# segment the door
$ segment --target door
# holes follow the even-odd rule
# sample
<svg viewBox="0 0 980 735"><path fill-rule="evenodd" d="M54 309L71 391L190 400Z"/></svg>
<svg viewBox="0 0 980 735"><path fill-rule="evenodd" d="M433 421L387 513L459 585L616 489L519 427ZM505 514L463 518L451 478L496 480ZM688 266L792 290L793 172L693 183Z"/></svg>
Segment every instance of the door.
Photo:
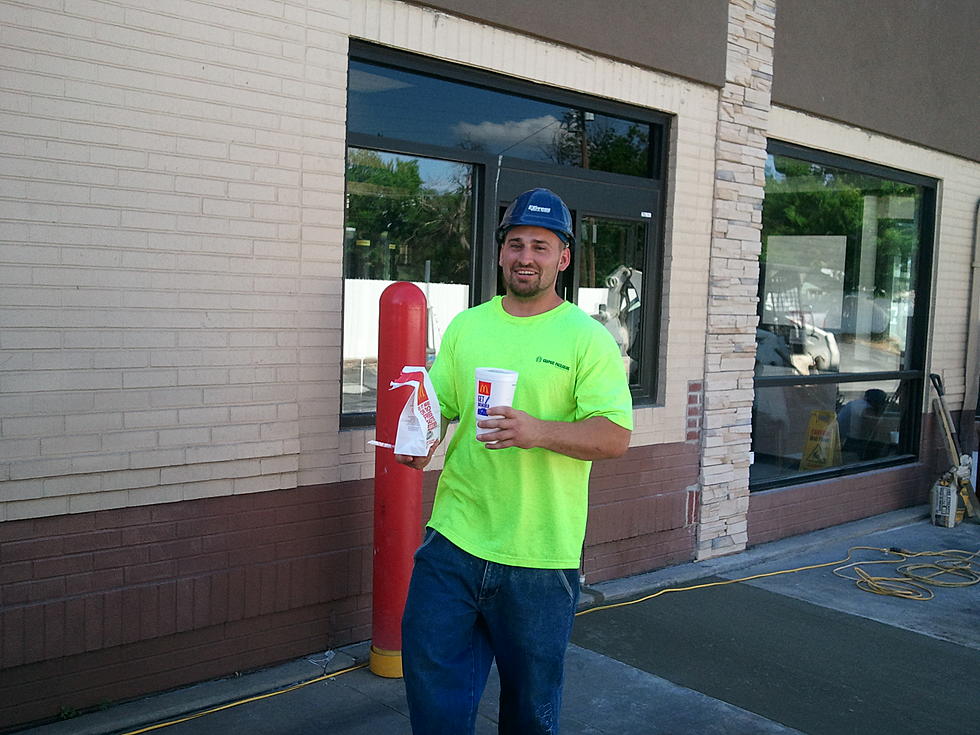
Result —
<svg viewBox="0 0 980 735"><path fill-rule="evenodd" d="M652 367L657 337L654 315L659 288L659 264L654 247L657 231L654 214L659 211L658 192L617 183L608 175L596 174L597 182L583 180L581 170L574 170L575 179L529 169L523 161L521 168L507 166L506 161L496 177L488 177L496 188L492 211L484 215L495 224L487 228L492 236L507 205L523 191L539 187L551 189L563 199L571 211L576 239L569 268L559 276L556 290L561 297L574 303L606 326L620 347L631 385L642 384L643 365ZM487 296L503 292L497 259L497 247L486 249L483 272L488 276L483 284Z"/></svg>

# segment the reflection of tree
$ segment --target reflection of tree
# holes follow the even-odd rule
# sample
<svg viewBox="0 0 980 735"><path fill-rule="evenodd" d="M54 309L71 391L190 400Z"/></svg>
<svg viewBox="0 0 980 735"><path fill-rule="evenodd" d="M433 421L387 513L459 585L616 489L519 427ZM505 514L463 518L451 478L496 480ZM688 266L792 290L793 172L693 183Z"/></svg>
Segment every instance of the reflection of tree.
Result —
<svg viewBox="0 0 980 735"><path fill-rule="evenodd" d="M861 191L852 187L844 188L832 185L833 181L820 166L797 160L777 157L779 177L767 178L762 238L762 258L765 263L767 238L771 235L845 235L848 240L848 251L856 250L856 246L860 241L863 206L863 197ZM830 263L814 259L808 264L813 270L832 269L839 272L839 263Z"/></svg>
<svg viewBox="0 0 980 735"><path fill-rule="evenodd" d="M350 148L348 153L347 176L347 229L354 232L345 249L347 277L393 280L423 280L427 261L432 282L467 283L469 279L471 212L469 167L454 165L453 179L437 189L424 180L419 168L419 159L383 156L375 151Z"/></svg>
<svg viewBox="0 0 980 735"><path fill-rule="evenodd" d="M564 115L561 125L547 154L548 158L558 164L637 176L648 176L649 142L649 126L622 120L614 120L605 116L597 116L581 110L567 110Z"/></svg>
<svg viewBox="0 0 980 735"><path fill-rule="evenodd" d="M479 123L460 123L453 127L457 137L455 146L464 149L550 162L562 165L642 177L650 176L650 125L638 123L573 108L555 108L547 114L499 123L487 121Z"/></svg>
<svg viewBox="0 0 980 735"><path fill-rule="evenodd" d="M877 209L873 214L876 224L874 292L867 296L886 296L909 285L893 283L895 263L905 266L913 262L918 244L918 234L915 220L889 216L892 205L917 198L916 186L844 171L790 158L774 156L767 167L761 262L765 265L767 258L767 240L770 235L820 235L847 236L845 273L840 274L838 263L823 262L815 252L807 265L813 273L830 270L843 280L845 294L857 293L861 287L861 250L864 233L865 208L873 202Z"/></svg>

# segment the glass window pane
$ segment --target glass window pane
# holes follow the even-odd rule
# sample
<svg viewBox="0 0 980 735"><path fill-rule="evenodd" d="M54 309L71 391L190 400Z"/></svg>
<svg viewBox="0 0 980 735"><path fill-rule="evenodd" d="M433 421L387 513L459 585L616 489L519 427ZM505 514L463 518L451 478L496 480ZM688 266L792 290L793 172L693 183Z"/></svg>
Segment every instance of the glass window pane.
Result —
<svg viewBox="0 0 980 735"><path fill-rule="evenodd" d="M785 373L804 375L827 372L877 372L907 369L909 330L915 302L917 262L920 248L921 187L783 156L770 156L767 164L761 264L759 344L775 350L782 362L762 362L771 368L762 374Z"/></svg>
<svg viewBox="0 0 980 735"><path fill-rule="evenodd" d="M752 484L782 480L806 473L905 454L909 451L910 438L904 435L905 418L915 402L909 400L911 382L885 381L830 384L757 387L753 409L753 442L754 462L749 472Z"/></svg>
<svg viewBox="0 0 980 735"><path fill-rule="evenodd" d="M350 64L348 104L348 127L350 131L374 136L456 148L541 162L643 177L651 177L651 124L607 115L403 70L352 60Z"/></svg>
<svg viewBox="0 0 980 735"><path fill-rule="evenodd" d="M643 223L588 216L584 216L580 224L577 252L579 275L578 305L607 327L619 344L631 385L638 382L641 369L643 311L641 307L643 253L646 227Z"/></svg>
<svg viewBox="0 0 980 735"><path fill-rule="evenodd" d="M348 148L344 259L344 357L342 407L344 413L374 412L376 404L378 301L383 290L394 281L413 281L425 292L429 307L427 338L431 359L451 318L468 306L472 240L474 231L473 212L473 167L456 162L353 148Z"/></svg>

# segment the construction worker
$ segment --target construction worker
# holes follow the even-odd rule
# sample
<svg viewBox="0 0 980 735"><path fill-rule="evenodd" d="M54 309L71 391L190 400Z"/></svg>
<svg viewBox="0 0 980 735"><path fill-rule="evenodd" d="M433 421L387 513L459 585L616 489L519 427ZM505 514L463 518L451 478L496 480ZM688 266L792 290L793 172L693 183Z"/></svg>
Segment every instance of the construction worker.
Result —
<svg viewBox="0 0 980 735"><path fill-rule="evenodd" d="M568 267L573 239L571 213L559 197L545 188L522 193L506 210L496 234L506 294L459 314L447 329L431 372L444 420L460 420L448 449L423 543L418 549L403 621L402 651L404 675L413 731L417 735L473 733L479 703L492 663L496 661L501 687L498 727L501 733L558 733L564 658L578 600L580 556L588 511L588 481L592 460L621 456L627 450L632 428L631 397L619 349L607 329L555 292L557 275ZM478 425L498 431L476 437L474 372L483 365L519 372L513 407L494 407ZM398 461L421 470L432 456L424 457L395 456Z"/></svg>

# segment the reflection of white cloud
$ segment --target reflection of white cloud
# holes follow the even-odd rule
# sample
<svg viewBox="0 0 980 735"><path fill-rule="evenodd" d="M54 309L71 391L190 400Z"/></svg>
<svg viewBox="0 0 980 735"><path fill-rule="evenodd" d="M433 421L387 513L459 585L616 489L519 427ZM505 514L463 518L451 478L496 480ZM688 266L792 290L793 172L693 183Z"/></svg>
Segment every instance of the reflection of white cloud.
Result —
<svg viewBox="0 0 980 735"><path fill-rule="evenodd" d="M353 68L349 72L349 89L352 91L365 93L380 92L403 88L411 86L407 83L387 77Z"/></svg>
<svg viewBox="0 0 980 735"><path fill-rule="evenodd" d="M560 124L559 120L550 114L540 117L497 123L487 121L476 124L461 122L453 126L453 130L460 139L468 143L477 144L491 151L500 153L520 143L528 143L538 145L551 145L555 131Z"/></svg>

